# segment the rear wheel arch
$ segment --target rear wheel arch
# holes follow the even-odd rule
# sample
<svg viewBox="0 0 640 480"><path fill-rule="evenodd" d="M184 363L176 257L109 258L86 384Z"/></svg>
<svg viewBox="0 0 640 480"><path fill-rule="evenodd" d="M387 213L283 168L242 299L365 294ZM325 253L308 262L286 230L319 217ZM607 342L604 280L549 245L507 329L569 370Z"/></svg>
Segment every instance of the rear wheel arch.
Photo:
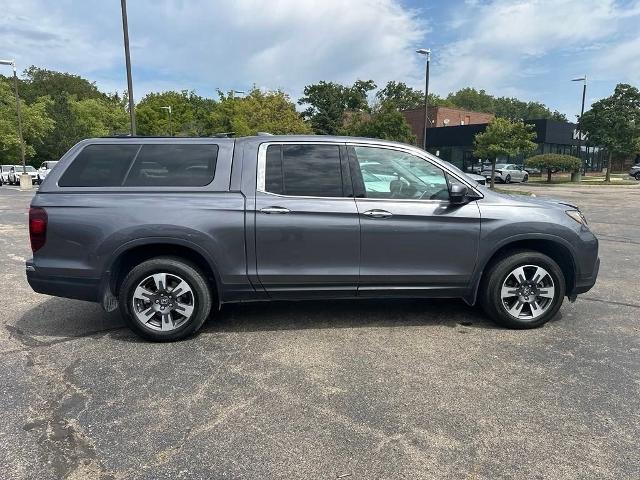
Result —
<svg viewBox="0 0 640 480"><path fill-rule="evenodd" d="M218 271L212 259L196 245L185 243L157 239L155 240L137 241L129 243L117 251L109 263L109 287L112 293L117 297L122 283L129 271L137 265L147 260L159 257L171 257L184 260L199 268L206 275L210 289L215 301L220 305L221 301L221 282Z"/></svg>

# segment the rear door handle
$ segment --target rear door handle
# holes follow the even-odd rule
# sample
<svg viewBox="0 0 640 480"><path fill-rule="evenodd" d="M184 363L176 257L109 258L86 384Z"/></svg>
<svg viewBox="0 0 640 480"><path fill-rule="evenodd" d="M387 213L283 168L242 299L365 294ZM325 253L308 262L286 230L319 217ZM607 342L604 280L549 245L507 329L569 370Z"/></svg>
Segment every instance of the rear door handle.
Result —
<svg viewBox="0 0 640 480"><path fill-rule="evenodd" d="M274 206L270 207L266 207L259 210L263 213L270 214L285 214L290 213L290 210L283 207Z"/></svg>
<svg viewBox="0 0 640 480"><path fill-rule="evenodd" d="M383 210L377 209L374 209L363 212L363 215L373 218L377 218L382 219L389 218L393 216L390 212Z"/></svg>

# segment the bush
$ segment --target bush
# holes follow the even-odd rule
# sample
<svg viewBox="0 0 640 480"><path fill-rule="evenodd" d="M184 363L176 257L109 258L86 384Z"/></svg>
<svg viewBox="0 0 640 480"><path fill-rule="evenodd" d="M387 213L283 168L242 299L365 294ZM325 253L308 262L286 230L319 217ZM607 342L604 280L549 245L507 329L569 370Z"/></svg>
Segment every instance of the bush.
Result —
<svg viewBox="0 0 640 480"><path fill-rule="evenodd" d="M550 182L552 173L559 171L566 170L573 172L579 171L582 164L581 159L569 155L548 153L550 154L546 154L536 155L525 160L525 166L539 168L547 171L547 181Z"/></svg>

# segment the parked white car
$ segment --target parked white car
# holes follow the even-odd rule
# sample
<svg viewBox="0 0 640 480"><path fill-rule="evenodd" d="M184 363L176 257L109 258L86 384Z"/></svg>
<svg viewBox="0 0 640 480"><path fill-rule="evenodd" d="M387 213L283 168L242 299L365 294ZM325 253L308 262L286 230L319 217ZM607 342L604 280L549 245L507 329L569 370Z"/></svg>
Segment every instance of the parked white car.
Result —
<svg viewBox="0 0 640 480"><path fill-rule="evenodd" d="M14 166L12 165L0 165L0 185L7 184L9 183L9 175L10 169Z"/></svg>
<svg viewBox="0 0 640 480"><path fill-rule="evenodd" d="M496 164L495 171L495 181L504 183L519 182L527 182L529 175L522 167L514 164ZM490 183L491 175L491 167L483 169L482 174Z"/></svg>
<svg viewBox="0 0 640 480"><path fill-rule="evenodd" d="M14 185L20 185L20 177L23 172L23 165L14 165L10 167L8 175L8 183ZM33 184L40 184L40 178L37 170L31 165L26 165L26 173L30 175Z"/></svg>
<svg viewBox="0 0 640 480"><path fill-rule="evenodd" d="M51 170L58 162L59 161L44 161L38 170L39 178L40 182L42 182L46 177Z"/></svg>

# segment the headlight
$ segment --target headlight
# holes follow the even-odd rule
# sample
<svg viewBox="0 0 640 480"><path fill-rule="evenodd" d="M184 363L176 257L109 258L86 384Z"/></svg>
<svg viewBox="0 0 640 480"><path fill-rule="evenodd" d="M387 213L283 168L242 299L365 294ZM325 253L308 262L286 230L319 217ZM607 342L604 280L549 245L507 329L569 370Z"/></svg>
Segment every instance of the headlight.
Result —
<svg viewBox="0 0 640 480"><path fill-rule="evenodd" d="M585 226L587 226L587 221L583 214L578 210L567 210L566 213L567 215L577 222Z"/></svg>

